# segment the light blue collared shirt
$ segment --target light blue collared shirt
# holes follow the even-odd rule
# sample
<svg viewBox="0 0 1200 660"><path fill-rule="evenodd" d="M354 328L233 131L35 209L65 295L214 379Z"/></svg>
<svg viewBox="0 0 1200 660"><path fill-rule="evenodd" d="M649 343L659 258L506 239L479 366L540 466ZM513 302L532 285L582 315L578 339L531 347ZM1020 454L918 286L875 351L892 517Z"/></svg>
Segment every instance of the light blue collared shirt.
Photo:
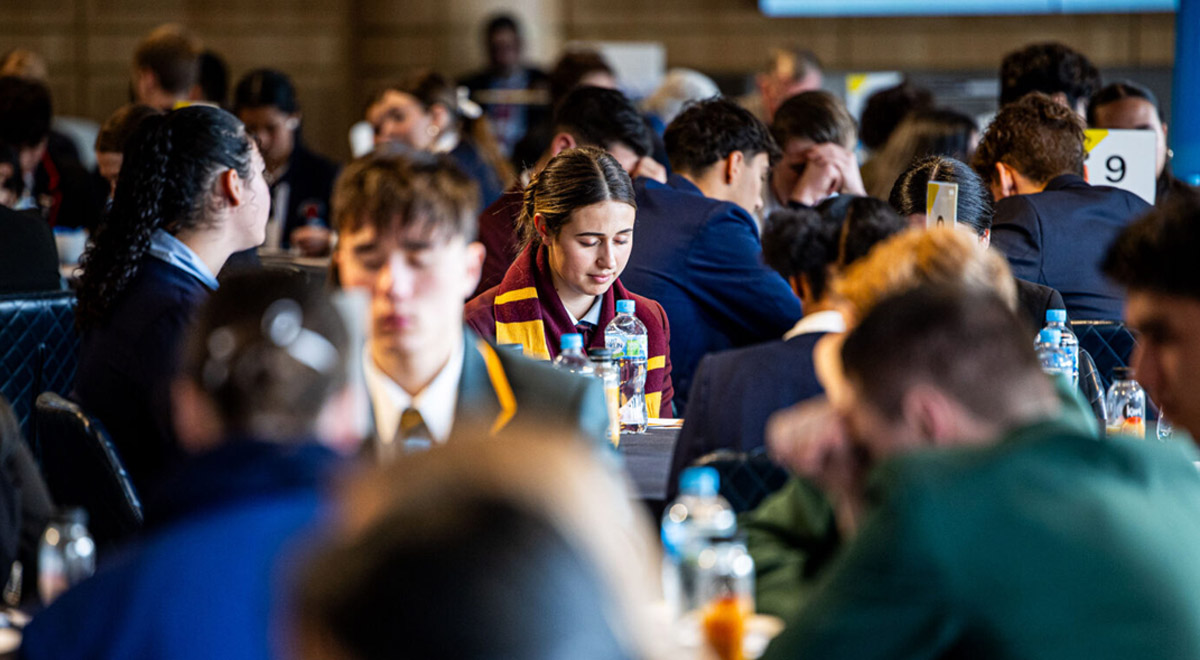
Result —
<svg viewBox="0 0 1200 660"><path fill-rule="evenodd" d="M219 286L216 278L206 265L202 262L198 255L185 244L164 230L158 228L152 235L148 253L151 256L174 266L194 276L209 288L215 291Z"/></svg>

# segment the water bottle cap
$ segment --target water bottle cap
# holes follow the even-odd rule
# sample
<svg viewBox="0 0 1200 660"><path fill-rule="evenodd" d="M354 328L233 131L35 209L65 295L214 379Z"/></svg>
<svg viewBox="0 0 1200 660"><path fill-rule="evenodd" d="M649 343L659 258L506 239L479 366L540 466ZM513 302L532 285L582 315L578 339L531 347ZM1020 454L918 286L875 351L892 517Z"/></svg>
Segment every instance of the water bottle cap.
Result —
<svg viewBox="0 0 1200 660"><path fill-rule="evenodd" d="M635 301L631 299L616 300L616 312L624 314L635 314L636 305Z"/></svg>
<svg viewBox="0 0 1200 660"><path fill-rule="evenodd" d="M1048 309L1046 312L1046 320L1049 322L1066 322L1067 318L1067 314L1065 309Z"/></svg>
<svg viewBox="0 0 1200 660"><path fill-rule="evenodd" d="M577 350L582 349L583 343L581 334L577 333L568 333L561 336L561 350Z"/></svg>
<svg viewBox="0 0 1200 660"><path fill-rule="evenodd" d="M606 348L593 348L588 350L588 357L594 361L611 361L613 358L613 351Z"/></svg>
<svg viewBox="0 0 1200 660"><path fill-rule="evenodd" d="M692 467L684 470L680 477L680 492L684 494L704 496L714 496L718 493L720 477L716 469L711 467Z"/></svg>
<svg viewBox="0 0 1200 660"><path fill-rule="evenodd" d="M1114 380L1135 380L1135 370L1131 367L1126 366L1124 367L1114 367L1112 372Z"/></svg>
<svg viewBox="0 0 1200 660"><path fill-rule="evenodd" d="M1062 334L1060 330L1054 329L1042 329L1039 334L1039 342L1044 343L1049 343L1058 344L1061 340Z"/></svg>

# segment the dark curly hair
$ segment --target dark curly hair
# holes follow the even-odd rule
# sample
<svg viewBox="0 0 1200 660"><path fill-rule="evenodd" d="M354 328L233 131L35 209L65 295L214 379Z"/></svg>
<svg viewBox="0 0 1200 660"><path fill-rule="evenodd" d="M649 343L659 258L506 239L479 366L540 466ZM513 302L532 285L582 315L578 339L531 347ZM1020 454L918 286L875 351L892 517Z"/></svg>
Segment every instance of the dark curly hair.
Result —
<svg viewBox="0 0 1200 660"><path fill-rule="evenodd" d="M997 163L1003 162L1034 182L1045 183L1062 174L1082 174L1085 156L1083 120L1071 110L1056 103L1046 94L1034 92L1017 102L1003 107L992 122L981 140L971 164L985 182L994 181Z"/></svg>
<svg viewBox="0 0 1200 660"><path fill-rule="evenodd" d="M1002 107L1015 102L1032 92L1040 92L1050 95L1062 93L1073 110L1080 100L1086 100L1101 86L1101 78L1098 70L1086 56L1062 44L1051 42L1030 45L1006 55L1002 62L1000 73L1001 90L999 102Z"/></svg>
<svg viewBox="0 0 1200 660"><path fill-rule="evenodd" d="M806 277L814 297L819 299L825 294L830 275L830 268L838 259L838 239L842 224L834 219L824 217L813 208L777 211L768 217L762 233L762 250L765 263L786 279L802 275Z"/></svg>
<svg viewBox="0 0 1200 660"><path fill-rule="evenodd" d="M101 321L138 273L155 230L162 229L173 235L206 223L210 189L219 171L234 169L245 181L260 174L252 172L252 142L240 122L232 114L214 107L197 105L143 118L127 144L111 210L100 226L82 260L82 273L78 295L77 322L83 330Z"/></svg>
<svg viewBox="0 0 1200 660"><path fill-rule="evenodd" d="M843 269L867 255L875 245L908 228L908 221L902 218L885 202L876 198L847 195L841 195L827 199L816 208L828 221L839 226L837 267Z"/></svg>
<svg viewBox="0 0 1200 660"><path fill-rule="evenodd" d="M556 236L571 219L571 215L577 210L593 204L609 201L623 202L636 209L635 195L630 177L613 157L604 150L594 147L581 147L562 151L549 161L546 167L533 176L525 191L522 211L519 222L522 235L522 245L537 244L540 240L532 218L537 214L542 214L549 235Z"/></svg>
<svg viewBox="0 0 1200 660"><path fill-rule="evenodd" d="M989 190L979 175L963 162L947 156L931 155L917 161L899 176L891 191L889 203L903 217L925 213L929 181L955 183L959 186L957 200L957 222L970 226L980 236L992 227L993 215Z"/></svg>
<svg viewBox="0 0 1200 660"><path fill-rule="evenodd" d="M748 159L760 153L767 153L772 165L780 158L780 151L767 126L750 112L727 98L716 97L691 104L667 127L663 137L669 161L673 170L683 173L700 173L735 151L741 151Z"/></svg>

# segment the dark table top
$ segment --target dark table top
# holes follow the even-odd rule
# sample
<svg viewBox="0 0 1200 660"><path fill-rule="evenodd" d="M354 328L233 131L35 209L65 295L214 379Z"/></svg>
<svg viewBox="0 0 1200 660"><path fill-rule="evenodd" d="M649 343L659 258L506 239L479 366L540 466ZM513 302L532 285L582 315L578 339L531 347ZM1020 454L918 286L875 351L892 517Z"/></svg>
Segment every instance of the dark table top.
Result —
<svg viewBox="0 0 1200 660"><path fill-rule="evenodd" d="M674 446L681 430L677 428L650 428L643 434L621 434L619 453L624 459L625 467L632 479L640 500L661 501L665 499L667 490L667 483Z"/></svg>

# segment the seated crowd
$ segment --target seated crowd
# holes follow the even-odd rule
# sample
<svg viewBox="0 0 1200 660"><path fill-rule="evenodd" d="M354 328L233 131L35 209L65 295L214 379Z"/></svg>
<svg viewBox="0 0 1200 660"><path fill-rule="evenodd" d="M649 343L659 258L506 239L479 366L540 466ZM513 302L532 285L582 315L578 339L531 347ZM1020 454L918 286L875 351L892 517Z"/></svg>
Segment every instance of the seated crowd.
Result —
<svg viewBox="0 0 1200 660"><path fill-rule="evenodd" d="M38 538L54 506L8 404L0 396L0 572L16 565L9 588L36 614L24 631L22 657L690 658L665 609L660 549L647 510L661 514L664 501L640 503L609 430L611 407L601 380L553 368L568 335L581 335L583 349L605 349L608 323L627 309L646 327L645 402L650 418L683 419L666 466L665 500L674 499L683 471L722 450L769 458L784 484L738 517L755 569L757 609L785 624L762 657L1197 658L1200 654L1200 569L1190 545L1200 541L1200 455L1192 445L1105 437L1084 385L1044 374L1032 338L1050 316L1123 323L1138 334L1131 360L1150 400L1194 439L1200 431L1200 193L1173 176L1155 95L1132 81L1105 85L1086 56L1058 44L1033 44L1003 58L999 112L984 127L908 81L871 97L859 126L806 51L775 51L751 102L722 96L701 73L677 70L645 108L625 96L599 53L568 51L549 75L522 62L519 23L499 15L483 31L490 65L461 84L427 69L380 88L364 111L371 152L341 165L302 142L300 92L284 72L257 68L236 81L227 111L224 63L178 25L154 29L133 55L130 101L100 126L91 173L70 138L56 130L44 63L27 50L0 59L0 295L73 291L80 346L71 400L101 425L144 508L144 527L102 553L96 574L41 604L35 592ZM1152 130L1158 148L1156 201L1084 180L1086 127ZM61 276L55 236L87 231L87 245L70 276ZM930 221L930 184L957 184L952 226ZM328 264L327 277L271 262L284 254Z"/></svg>

